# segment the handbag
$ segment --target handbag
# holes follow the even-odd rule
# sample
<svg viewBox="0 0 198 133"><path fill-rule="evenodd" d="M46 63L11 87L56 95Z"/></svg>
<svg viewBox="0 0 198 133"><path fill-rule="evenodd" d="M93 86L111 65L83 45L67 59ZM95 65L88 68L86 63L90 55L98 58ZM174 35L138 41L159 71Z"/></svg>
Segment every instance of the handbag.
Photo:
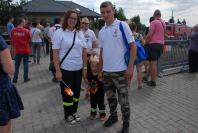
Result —
<svg viewBox="0 0 198 133"><path fill-rule="evenodd" d="M137 51L135 61L134 63L135 65L138 64L147 59L148 56L143 46L140 41L141 40L135 39L135 43L137 48ZM127 65L128 67L130 56L130 49L126 36L124 32L124 28L123 27L122 22L120 22L119 28L122 34L123 39L125 46L127 50L125 54L124 53L124 58L125 62Z"/></svg>

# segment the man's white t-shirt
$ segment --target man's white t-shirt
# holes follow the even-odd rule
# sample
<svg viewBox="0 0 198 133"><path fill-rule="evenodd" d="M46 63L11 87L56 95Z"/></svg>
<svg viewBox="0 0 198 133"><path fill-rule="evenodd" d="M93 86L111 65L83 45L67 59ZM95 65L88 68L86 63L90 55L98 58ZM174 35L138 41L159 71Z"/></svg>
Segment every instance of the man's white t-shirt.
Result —
<svg viewBox="0 0 198 133"><path fill-rule="evenodd" d="M85 31L83 31L83 32L85 39L85 40L87 44L87 49L88 51L93 48L92 47L93 42L97 40L96 37L95 33L91 30L89 29Z"/></svg>
<svg viewBox="0 0 198 133"><path fill-rule="evenodd" d="M61 25L60 24L56 24L50 28L48 32L48 36L50 40L51 38L51 42L53 37L53 36L56 30L60 29L61 27Z"/></svg>
<svg viewBox="0 0 198 133"><path fill-rule="evenodd" d="M83 65L82 55L83 49L83 48L87 48L85 41L84 35L83 35L82 31L76 31L76 36L74 45L72 49L68 55L64 60L61 66L61 70L62 69L70 71L74 71L82 69ZM52 49L59 49L59 54L60 62L65 55L69 49L72 45L75 30L73 31L69 31L67 28L64 32L62 28L55 31L55 32L52 39Z"/></svg>
<svg viewBox="0 0 198 133"><path fill-rule="evenodd" d="M108 72L118 72L123 71L127 69L127 66L124 59L124 55L126 51L127 50L123 40L122 34L119 28L120 22L122 21L115 19L113 23L110 25L109 26L105 25L99 32L99 47L103 49L103 71ZM122 22L122 23L124 30L128 43L130 43L134 42L134 38L132 37L132 33L127 23L126 22Z"/></svg>
<svg viewBox="0 0 198 133"><path fill-rule="evenodd" d="M32 28L31 31L32 38L32 42L42 42L42 40L40 36L41 32L41 30L37 28Z"/></svg>

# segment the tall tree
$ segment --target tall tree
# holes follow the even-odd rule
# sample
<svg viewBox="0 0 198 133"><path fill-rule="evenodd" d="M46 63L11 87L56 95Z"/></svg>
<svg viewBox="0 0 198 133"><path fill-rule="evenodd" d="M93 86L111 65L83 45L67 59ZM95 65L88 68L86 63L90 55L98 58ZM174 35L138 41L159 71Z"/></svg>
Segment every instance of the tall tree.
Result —
<svg viewBox="0 0 198 133"><path fill-rule="evenodd" d="M145 31L146 27L146 25L142 24L140 20L140 16L138 15L136 16L135 16L130 19L130 23L133 22L137 25L137 32L141 31Z"/></svg>
<svg viewBox="0 0 198 133"><path fill-rule="evenodd" d="M22 7L23 7L23 6L26 2L26 0L20 0L20 2L14 3L13 4L13 0L1 0L0 3L0 24L2 25L6 25L6 24L8 21L9 16L12 16L17 17L23 15L25 12Z"/></svg>
<svg viewBox="0 0 198 133"><path fill-rule="evenodd" d="M124 12L123 8L119 8L117 12L117 17L119 20L126 21L127 20L125 15Z"/></svg>
<svg viewBox="0 0 198 133"><path fill-rule="evenodd" d="M134 22L137 26L137 32L141 32L139 31L144 32L146 29L146 25L141 23L140 16L138 15L133 17L129 20L130 23Z"/></svg>

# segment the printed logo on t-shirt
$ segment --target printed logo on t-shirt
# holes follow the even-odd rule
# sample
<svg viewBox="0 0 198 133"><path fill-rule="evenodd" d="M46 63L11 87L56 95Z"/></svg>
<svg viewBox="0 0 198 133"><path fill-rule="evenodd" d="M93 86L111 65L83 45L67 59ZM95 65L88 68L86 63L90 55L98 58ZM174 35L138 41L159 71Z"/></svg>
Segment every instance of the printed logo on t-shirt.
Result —
<svg viewBox="0 0 198 133"><path fill-rule="evenodd" d="M113 37L117 37L118 35L118 29L115 29L113 35Z"/></svg>
<svg viewBox="0 0 198 133"><path fill-rule="evenodd" d="M89 36L90 38L89 34L84 34L84 36L86 40L87 43L89 40Z"/></svg>

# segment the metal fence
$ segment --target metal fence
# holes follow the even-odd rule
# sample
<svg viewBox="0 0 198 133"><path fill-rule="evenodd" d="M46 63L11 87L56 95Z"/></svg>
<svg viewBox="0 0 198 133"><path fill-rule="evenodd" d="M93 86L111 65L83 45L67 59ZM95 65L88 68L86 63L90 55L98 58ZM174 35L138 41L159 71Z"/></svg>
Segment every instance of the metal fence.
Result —
<svg viewBox="0 0 198 133"><path fill-rule="evenodd" d="M189 41L187 40L166 40L165 43L164 52L162 56L160 58L158 62L158 71L159 75L167 75L175 73L182 72L188 70L188 53Z"/></svg>

